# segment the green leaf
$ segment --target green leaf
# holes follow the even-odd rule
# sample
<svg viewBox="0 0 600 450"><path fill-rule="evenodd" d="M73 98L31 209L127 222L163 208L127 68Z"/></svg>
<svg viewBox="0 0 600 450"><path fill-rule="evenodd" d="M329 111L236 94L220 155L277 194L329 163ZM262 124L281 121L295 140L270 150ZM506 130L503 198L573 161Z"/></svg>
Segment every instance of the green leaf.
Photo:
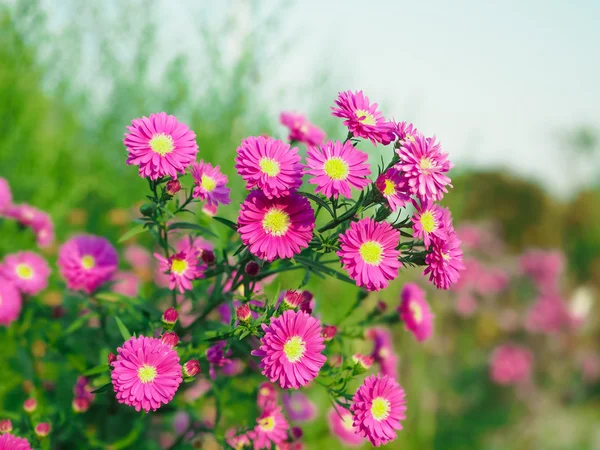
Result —
<svg viewBox="0 0 600 450"><path fill-rule="evenodd" d="M125 342L131 338L131 334L127 328L118 316L115 316L115 320L119 329L120 332Z"/></svg>
<svg viewBox="0 0 600 450"><path fill-rule="evenodd" d="M126 241L134 236L139 234L145 231L146 230L144 224L141 224L136 226L128 231L123 235L121 237L118 241L118 243L120 243Z"/></svg>
<svg viewBox="0 0 600 450"><path fill-rule="evenodd" d="M318 196L307 192L297 192L298 194L307 198L314 201L316 203L327 210L332 217L334 216L333 210L332 210L327 202Z"/></svg>
<svg viewBox="0 0 600 450"><path fill-rule="evenodd" d="M110 367L106 364L102 364L90 369L83 373L83 376L89 376L101 374L108 371Z"/></svg>
<svg viewBox="0 0 600 450"><path fill-rule="evenodd" d="M237 231L237 224L227 219L221 217L215 216L213 219L225 225L235 231Z"/></svg>
<svg viewBox="0 0 600 450"><path fill-rule="evenodd" d="M93 316L91 312L90 313L82 315L72 322L70 326L66 329L65 334L66 335L70 334L74 332L83 326L89 318Z"/></svg>
<svg viewBox="0 0 600 450"><path fill-rule="evenodd" d="M294 258L301 264L305 266L314 272L318 274L323 273L337 279L353 285L357 284L346 275L339 272L334 269L323 264L321 262L312 260L303 256L298 255Z"/></svg>
<svg viewBox="0 0 600 450"><path fill-rule="evenodd" d="M214 237L217 237L214 232L207 228L203 226L197 224L185 222L177 222L169 225L168 230L180 229L198 231L204 234L207 234Z"/></svg>
<svg viewBox="0 0 600 450"><path fill-rule="evenodd" d="M107 391L112 384L111 382L105 384L104 385L97 389L92 391L91 393L95 394L100 393Z"/></svg>

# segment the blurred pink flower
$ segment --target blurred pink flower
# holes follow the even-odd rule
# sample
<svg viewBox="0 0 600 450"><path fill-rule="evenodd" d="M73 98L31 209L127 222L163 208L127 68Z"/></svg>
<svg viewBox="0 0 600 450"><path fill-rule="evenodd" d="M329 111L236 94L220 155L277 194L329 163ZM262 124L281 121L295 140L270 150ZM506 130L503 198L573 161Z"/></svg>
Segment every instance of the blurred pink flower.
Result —
<svg viewBox="0 0 600 450"><path fill-rule="evenodd" d="M533 355L529 349L511 344L505 344L495 349L492 355L490 365L490 375L492 380L500 385L517 384L528 380L531 376L533 361Z"/></svg>
<svg viewBox="0 0 600 450"><path fill-rule="evenodd" d="M288 140L301 142L311 146L321 145L325 137L325 132L321 129L309 121L304 115L292 112L282 112L280 115L280 123L287 127L289 130Z"/></svg>

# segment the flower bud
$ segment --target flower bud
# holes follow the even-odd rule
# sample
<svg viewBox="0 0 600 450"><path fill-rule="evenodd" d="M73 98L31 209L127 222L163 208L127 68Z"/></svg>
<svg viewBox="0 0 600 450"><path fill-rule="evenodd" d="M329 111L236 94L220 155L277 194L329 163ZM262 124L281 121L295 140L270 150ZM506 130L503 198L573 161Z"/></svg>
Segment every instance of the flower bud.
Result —
<svg viewBox="0 0 600 450"><path fill-rule="evenodd" d="M47 437L51 430L51 426L49 423L45 422L41 422L36 425L34 430L36 435L40 438L41 438Z"/></svg>
<svg viewBox="0 0 600 450"><path fill-rule="evenodd" d="M75 413L82 413L86 412L89 408L90 406L90 402L87 398L79 397L80 398L75 398L72 403L72 408Z"/></svg>
<svg viewBox="0 0 600 450"><path fill-rule="evenodd" d="M112 369L112 365L117 359L116 355L114 353L110 352L108 355L107 359L109 367Z"/></svg>
<svg viewBox="0 0 600 450"><path fill-rule="evenodd" d="M13 430L12 423L9 419L4 419L6 420L0 420L0 435L2 434L9 433Z"/></svg>
<svg viewBox="0 0 600 450"><path fill-rule="evenodd" d="M354 374L361 374L365 372L373 365L374 359L372 356L365 356L359 353L352 355L352 360L354 364Z"/></svg>
<svg viewBox="0 0 600 450"><path fill-rule="evenodd" d="M196 376L200 371L200 367L199 362L198 360L189 360L184 364L183 369L184 376L187 378L192 378Z"/></svg>
<svg viewBox="0 0 600 450"><path fill-rule="evenodd" d="M169 195L174 196L181 188L181 184L178 179L173 179L168 182L167 182L165 190Z"/></svg>
<svg viewBox="0 0 600 450"><path fill-rule="evenodd" d="M323 326L322 335L323 337L325 342L328 342L332 340L335 336L337 332L337 327L333 325L329 325L324 327Z"/></svg>
<svg viewBox="0 0 600 450"><path fill-rule="evenodd" d="M143 216L151 216L153 213L155 209L154 205L150 203L145 203L140 207L140 211Z"/></svg>
<svg viewBox="0 0 600 450"><path fill-rule="evenodd" d="M385 312L387 308L387 304L381 300L377 302L376 308L377 310L380 314Z"/></svg>
<svg viewBox="0 0 600 450"><path fill-rule="evenodd" d="M161 338L162 343L167 345L173 348L178 345L179 339L178 335L174 332L167 332L162 335L162 340Z"/></svg>
<svg viewBox="0 0 600 450"><path fill-rule="evenodd" d="M304 298L301 292L293 290L289 290L284 293L281 306L283 310L296 309L301 305L304 300Z"/></svg>
<svg viewBox="0 0 600 450"><path fill-rule="evenodd" d="M339 354L335 354L331 356L327 359L327 363L332 367L336 368L341 366L343 362L343 357Z"/></svg>
<svg viewBox="0 0 600 450"><path fill-rule="evenodd" d="M254 277L258 275L260 271L260 266L257 262L253 261L251 261L246 264L245 269L246 274L252 277Z"/></svg>
<svg viewBox="0 0 600 450"><path fill-rule="evenodd" d="M202 261L206 264L211 264L215 262L215 255L213 251L211 250L203 250L201 256Z"/></svg>
<svg viewBox="0 0 600 450"><path fill-rule="evenodd" d="M299 427L293 427L291 430L292 439L297 440L303 437L303 430Z"/></svg>
<svg viewBox="0 0 600 450"><path fill-rule="evenodd" d="M314 304L314 296L310 291L304 290L302 293L304 300L300 306L300 310L312 315Z"/></svg>
<svg viewBox="0 0 600 450"><path fill-rule="evenodd" d="M162 317L162 321L164 328L168 330L172 329L177 322L178 318L178 313L176 309L172 308L168 308L163 314Z"/></svg>
<svg viewBox="0 0 600 450"><path fill-rule="evenodd" d="M36 399L32 398L30 398L24 401L23 407L26 412L30 414L34 412L37 408L37 403Z"/></svg>
<svg viewBox="0 0 600 450"><path fill-rule="evenodd" d="M236 308L236 316L238 320L242 323L246 324L250 322L252 318L251 310L250 309L248 304L246 303Z"/></svg>

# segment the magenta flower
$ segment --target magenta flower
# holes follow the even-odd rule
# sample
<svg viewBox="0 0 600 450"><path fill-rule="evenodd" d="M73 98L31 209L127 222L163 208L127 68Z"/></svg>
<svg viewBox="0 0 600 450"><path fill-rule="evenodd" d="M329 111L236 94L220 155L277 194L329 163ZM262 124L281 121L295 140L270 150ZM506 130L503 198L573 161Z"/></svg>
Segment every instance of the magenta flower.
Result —
<svg viewBox="0 0 600 450"><path fill-rule="evenodd" d="M519 262L520 268L522 273L530 277L540 291L547 293L556 293L558 290L559 281L565 265L565 258L563 253L559 250L551 250L529 249L520 257Z"/></svg>
<svg viewBox="0 0 600 450"><path fill-rule="evenodd" d="M352 447L358 447L364 443L364 439L355 428L353 424L353 416L351 412L344 408L336 406L336 410L332 408L328 413L327 418L330 432L340 440L342 444Z"/></svg>
<svg viewBox="0 0 600 450"><path fill-rule="evenodd" d="M129 154L126 164L139 166L139 175L144 178L149 178L153 180L166 176L177 178L178 174L184 174L186 169L196 158L198 151L198 146L195 139L197 135L183 123L178 122L177 118L162 112L133 120L131 126L126 127L128 131L125 135L124 143Z"/></svg>
<svg viewBox="0 0 600 450"><path fill-rule="evenodd" d="M353 414L353 424L360 434L370 441L372 445L377 446L388 443L396 438L396 430L403 429L400 421L406 418L405 392L395 380L387 376L373 375L365 379L363 385L359 387L353 398L353 403L350 408Z"/></svg>
<svg viewBox="0 0 600 450"><path fill-rule="evenodd" d="M50 273L50 268L44 258L33 252L27 251L6 255L2 267L0 267L0 273L24 294L32 295L36 295L47 287Z"/></svg>
<svg viewBox="0 0 600 450"><path fill-rule="evenodd" d="M12 195L10 187L6 179L0 177L0 215L7 210L12 204Z"/></svg>
<svg viewBox="0 0 600 450"><path fill-rule="evenodd" d="M205 163L201 160L199 163L193 162L190 166L189 170L194 180L195 186L193 192L193 197L198 198L202 200L206 200L209 205L217 206L219 204L227 205L231 202L230 195L230 188L226 187L228 180L227 176L221 173L219 166L214 167L209 163Z"/></svg>
<svg viewBox="0 0 600 450"><path fill-rule="evenodd" d="M289 134L288 139L290 142L295 141L302 142L309 146L314 146L321 145L325 137L325 132L321 129L306 119L306 117L300 114L292 112L282 112L280 115L280 122L289 129Z"/></svg>
<svg viewBox="0 0 600 450"><path fill-rule="evenodd" d="M23 438L15 436L9 433L0 435L0 450L31 450L32 448L27 440Z"/></svg>
<svg viewBox="0 0 600 450"><path fill-rule="evenodd" d="M413 333L416 339L420 342L427 340L431 337L433 330L433 315L425 298L425 293L416 283L408 283L404 285L401 294L402 302L398 309L402 321L404 321L406 328Z"/></svg>
<svg viewBox="0 0 600 450"><path fill-rule="evenodd" d="M159 266L160 272L169 272L169 289L174 290L176 287L182 295L186 290L193 289L192 281L199 278L203 278L206 266L200 264L199 259L199 253L194 247L187 251L182 251L170 256L168 259L157 253L154 255L159 262Z"/></svg>
<svg viewBox="0 0 600 450"><path fill-rule="evenodd" d="M526 381L530 378L533 364L533 355L529 349L515 345L509 344L505 344L495 349L492 355L490 365L490 377L496 383L501 385L516 384Z"/></svg>
<svg viewBox="0 0 600 450"><path fill-rule="evenodd" d="M224 367L233 361L228 357L231 355L231 349L224 350L227 344L225 341L220 341L206 350L206 357L209 364L209 374L212 380L216 380L216 367L220 368Z"/></svg>
<svg viewBox="0 0 600 450"><path fill-rule="evenodd" d="M404 207L407 202L410 201L410 194L408 190L408 186L406 181L400 172L394 168L391 168L378 176L375 184L377 188L387 201L390 208L393 212L397 211L399 208Z"/></svg>
<svg viewBox="0 0 600 450"><path fill-rule="evenodd" d="M0 325L8 326L19 317L22 306L22 301L21 296L17 288L9 281L2 276L0 276Z"/></svg>
<svg viewBox="0 0 600 450"><path fill-rule="evenodd" d="M376 291L386 287L390 281L396 278L401 264L399 260L400 251L395 248L399 245L400 233L386 222L377 223L372 218L365 218L359 221L351 223L349 229L339 237L340 249L337 253L345 269L358 286L364 286L367 290Z"/></svg>
<svg viewBox="0 0 600 450"><path fill-rule="evenodd" d="M302 311L288 310L279 317L271 320L270 325L262 324L265 334L261 341L260 349L252 351L252 355L261 357L260 367L263 374L273 383L277 381L283 389L297 389L307 384L317 376L326 359L322 352L324 348L321 324L319 320Z"/></svg>
<svg viewBox="0 0 600 450"><path fill-rule="evenodd" d="M564 302L557 294L543 294L528 311L525 318L525 327L527 331L534 333L554 334L570 324L570 315Z"/></svg>
<svg viewBox="0 0 600 450"><path fill-rule="evenodd" d="M214 250L214 245L209 241L205 239L200 236L195 237L189 236L185 236L175 243L175 252L189 251L191 249L195 249L199 254L200 257L206 252Z"/></svg>
<svg viewBox="0 0 600 450"><path fill-rule="evenodd" d="M118 271L113 278L114 283L112 284L111 289L114 292L122 295L128 297L137 297L139 290L140 280L137 275L133 272L127 271Z"/></svg>
<svg viewBox="0 0 600 450"><path fill-rule="evenodd" d="M239 450L243 449L248 448L252 446L252 442L250 440L249 433L245 433L237 434L238 432L237 430L232 428L227 431L225 435L227 443L234 449Z"/></svg>
<svg viewBox="0 0 600 450"><path fill-rule="evenodd" d="M241 206L238 222L238 231L244 244L248 246L251 253L260 258L271 262L276 258L291 258L307 247L312 238L315 221L314 213L307 199L296 194L292 194L286 197L269 199L260 191L253 191L247 198Z"/></svg>
<svg viewBox="0 0 600 450"><path fill-rule="evenodd" d="M413 204L416 210L412 218L413 226L413 236L414 238L423 240L426 248L430 247L432 235L442 240L447 238L447 232L452 229L452 222L448 223L443 219L451 217L443 213L443 208L433 202L429 199L418 202L413 200Z"/></svg>
<svg viewBox="0 0 600 450"><path fill-rule="evenodd" d="M124 253L124 257L127 263L133 267L136 271L145 272L149 270L152 262L152 254L145 248L141 246L137 245L131 245L126 247Z"/></svg>
<svg viewBox="0 0 600 450"><path fill-rule="evenodd" d="M36 425L34 429L35 434L38 438L42 438L46 437L50 434L51 428L51 427L50 423L45 422L41 422Z"/></svg>
<svg viewBox="0 0 600 450"><path fill-rule="evenodd" d="M155 411L172 400L182 380L182 370L177 352L169 346L162 343L160 339L140 336L130 339L117 349L117 358L113 365L111 375L113 387L117 400L121 403L134 407L136 410Z"/></svg>
<svg viewBox="0 0 600 450"><path fill-rule="evenodd" d="M19 205L9 205L3 213L4 216L14 219L24 226L29 227L33 230L36 236L37 245L42 248L47 247L54 242L54 229L52 221L48 214L32 206L25 204Z"/></svg>
<svg viewBox="0 0 600 450"><path fill-rule="evenodd" d="M451 285L457 282L460 276L460 271L464 270L463 257L463 253L460 247L461 243L455 232L451 229L446 239L433 238L431 248L425 259L426 265L423 275L429 275L429 280L439 289L449 289Z"/></svg>
<svg viewBox="0 0 600 450"><path fill-rule="evenodd" d="M393 338L389 330L377 327L366 330L366 337L374 341L374 347L371 355L373 356L375 362L379 365L381 373L395 379L398 378L397 368L399 359L393 347Z"/></svg>
<svg viewBox="0 0 600 450"><path fill-rule="evenodd" d="M320 192L328 197L342 195L348 198L352 196L351 187L361 190L372 182L367 177L372 173L367 162L368 155L354 147L350 141L343 144L339 141L334 142L328 141L323 146L309 148L307 154L307 173L314 176L308 182L317 185L316 193Z"/></svg>
<svg viewBox="0 0 600 450"><path fill-rule="evenodd" d="M75 385L73 389L73 393L75 398L82 398L87 400L91 402L95 399L95 395L91 393L93 389L89 383L89 380L85 377L81 376L78 377Z"/></svg>
<svg viewBox="0 0 600 450"><path fill-rule="evenodd" d="M401 148L397 150L400 160L396 167L403 172L411 193L417 196L421 199L441 200L444 194L448 192L447 187L452 187L450 178L445 175L453 166L447 159L448 155L442 152L440 144L435 142L435 137L431 138L427 138L423 136L419 136L412 140L407 140L403 141Z"/></svg>
<svg viewBox="0 0 600 450"><path fill-rule="evenodd" d="M260 409L265 409L269 404L275 405L278 400L278 393L277 389L274 385L269 382L263 382L259 387L257 397L257 404Z"/></svg>
<svg viewBox="0 0 600 450"><path fill-rule="evenodd" d="M403 121L395 124L394 131L399 141L403 141L407 140L411 141L415 141L417 137L422 136L421 134L413 124L408 122Z"/></svg>
<svg viewBox="0 0 600 450"><path fill-rule="evenodd" d="M292 192L296 191L302 183L302 166L297 148L292 148L287 144L279 140L260 136L245 138L237 149L237 154L235 166L239 174L246 182L247 191L257 187L269 198L288 196Z"/></svg>
<svg viewBox="0 0 600 450"><path fill-rule="evenodd" d="M390 143L389 134L393 126L385 119L377 108L377 103L370 104L368 97L364 96L362 91L355 92L349 91L344 92L340 92L335 102L336 106L332 107L332 116L339 117L345 119L343 123L353 135L359 137L371 140L374 145L377 143Z"/></svg>
<svg viewBox="0 0 600 450"><path fill-rule="evenodd" d="M60 248L58 262L60 273L66 281L69 289L83 291L90 294L103 284L111 279L118 269L118 256L116 251L107 239L92 235L81 235L70 239Z"/></svg>
<svg viewBox="0 0 600 450"><path fill-rule="evenodd" d="M309 421L315 419L317 411L316 405L305 395L300 392L291 392L283 394L283 404L287 415L291 421L300 421L298 422Z"/></svg>
<svg viewBox="0 0 600 450"><path fill-rule="evenodd" d="M275 444L279 444L286 440L289 425L281 411L281 407L273 405L269 405L257 419L257 423L253 430L248 433L253 442L255 450L271 448L271 443Z"/></svg>

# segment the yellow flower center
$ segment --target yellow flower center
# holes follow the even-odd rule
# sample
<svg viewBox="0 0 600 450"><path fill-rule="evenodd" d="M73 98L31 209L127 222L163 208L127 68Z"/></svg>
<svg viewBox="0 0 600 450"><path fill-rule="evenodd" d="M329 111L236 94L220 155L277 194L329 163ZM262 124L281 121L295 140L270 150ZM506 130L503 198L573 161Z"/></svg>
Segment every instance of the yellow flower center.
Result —
<svg viewBox="0 0 600 450"><path fill-rule="evenodd" d="M432 159L426 158L425 157L421 159L420 164L420 168L423 170L427 170L433 167L433 162L430 160Z"/></svg>
<svg viewBox="0 0 600 450"><path fill-rule="evenodd" d="M422 309L418 303L414 301L410 301L409 304L409 309L411 312L415 321L418 323L422 322L423 317L423 313Z"/></svg>
<svg viewBox="0 0 600 450"><path fill-rule="evenodd" d="M385 180L385 185L383 190L383 194L386 196L390 196L395 194L396 190L394 182L388 179Z"/></svg>
<svg viewBox="0 0 600 450"><path fill-rule="evenodd" d="M290 218L289 214L282 210L274 208L268 211L265 215L262 222L263 229L268 233L274 236L281 236L286 233L290 226Z"/></svg>
<svg viewBox="0 0 600 450"><path fill-rule="evenodd" d="M171 152L174 150L174 145L173 138L169 135L163 133L159 133L161 134L154 135L150 141L149 144L152 151L162 156Z"/></svg>
<svg viewBox="0 0 600 450"><path fill-rule="evenodd" d="M264 157L260 159L259 164L261 171L271 177L277 176L280 172L280 166L278 162L270 158Z"/></svg>
<svg viewBox="0 0 600 450"><path fill-rule="evenodd" d="M171 272L177 274L177 275L181 275L187 270L188 266L188 262L184 259L173 259L171 263Z"/></svg>
<svg viewBox="0 0 600 450"><path fill-rule="evenodd" d="M272 416L268 416L266 417L258 420L258 424L262 431L268 432L272 431L275 427L275 418Z"/></svg>
<svg viewBox="0 0 600 450"><path fill-rule="evenodd" d="M450 255L446 253L442 253L442 257L445 261L449 261L451 258L451 256Z"/></svg>
<svg viewBox="0 0 600 450"><path fill-rule="evenodd" d="M379 265L383 258L383 247L379 242L375 241L367 241L361 245L359 249L359 253L365 263L372 265Z"/></svg>
<svg viewBox="0 0 600 450"><path fill-rule="evenodd" d="M304 355L306 344L299 336L294 336L288 340L284 345L284 352L289 362L293 363L298 361Z"/></svg>
<svg viewBox="0 0 600 450"><path fill-rule="evenodd" d="M390 410L390 402L386 399L382 397L377 397L372 400L371 412L374 419L378 421L385 420L389 416Z"/></svg>
<svg viewBox="0 0 600 450"><path fill-rule="evenodd" d="M264 387L259 390L260 395L265 396L271 395L270 394L271 392L269 388Z"/></svg>
<svg viewBox="0 0 600 450"><path fill-rule="evenodd" d="M215 189L217 185L216 180L212 177L206 175L202 175L201 180L201 184L202 188L206 190L207 192L211 192Z"/></svg>
<svg viewBox="0 0 600 450"><path fill-rule="evenodd" d="M331 179L336 180L343 180L347 178L349 171L349 167L347 163L342 159L338 157L333 157L325 161L323 168L325 172Z"/></svg>
<svg viewBox="0 0 600 450"><path fill-rule="evenodd" d="M138 369L138 376L141 382L141 383L145 384L153 382L157 375L157 371L155 367L153 366L148 365L144 364L143 366Z"/></svg>
<svg viewBox="0 0 600 450"><path fill-rule="evenodd" d="M360 109L357 109L355 113L361 124L373 126L376 125L376 120L374 116L368 111Z"/></svg>
<svg viewBox="0 0 600 450"><path fill-rule="evenodd" d="M94 268L96 264L95 258L93 256L89 255L84 255L81 260L81 264L84 269L88 270Z"/></svg>
<svg viewBox="0 0 600 450"><path fill-rule="evenodd" d="M345 414L343 415L342 424L343 428L347 431L354 431L353 420L352 415L350 414Z"/></svg>
<svg viewBox="0 0 600 450"><path fill-rule="evenodd" d="M308 131L308 126L305 124L301 126L299 130L302 134L306 134Z"/></svg>
<svg viewBox="0 0 600 450"><path fill-rule="evenodd" d="M29 279L33 278L34 272L31 266L27 264L23 263L16 265L16 273L20 278L25 279Z"/></svg>
<svg viewBox="0 0 600 450"><path fill-rule="evenodd" d="M420 222L422 227L425 232L430 233L434 232L437 228L437 223L433 214L431 211L425 211L420 217Z"/></svg>

